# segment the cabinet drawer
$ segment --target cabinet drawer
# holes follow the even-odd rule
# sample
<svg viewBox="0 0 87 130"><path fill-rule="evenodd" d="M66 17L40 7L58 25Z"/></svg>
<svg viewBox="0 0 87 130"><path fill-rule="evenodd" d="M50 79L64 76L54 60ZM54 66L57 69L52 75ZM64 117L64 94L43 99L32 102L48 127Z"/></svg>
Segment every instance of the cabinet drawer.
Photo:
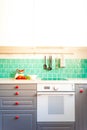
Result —
<svg viewBox="0 0 87 130"><path fill-rule="evenodd" d="M8 89L8 90L10 89L15 90L19 90L17 89L22 90L20 89L24 90L22 89L27 90L36 90L36 84L0 84L0 90L4 90Z"/></svg>
<svg viewBox="0 0 87 130"><path fill-rule="evenodd" d="M31 96L35 96L36 94L36 92L34 91L30 91L20 90L14 91L16 90L11 91L13 90L4 90L0 91L0 97L14 97L12 96L17 97L21 97L24 96L26 97L29 96L27 97Z"/></svg>
<svg viewBox="0 0 87 130"><path fill-rule="evenodd" d="M4 98L0 99L0 109L7 109L5 110L10 109L36 109L36 97L30 97L28 98Z"/></svg>
<svg viewBox="0 0 87 130"><path fill-rule="evenodd" d="M52 122L46 123L48 122L43 123L45 122L41 123L38 123L37 126L37 130L75 130L75 123L73 122L58 122L56 123Z"/></svg>
<svg viewBox="0 0 87 130"><path fill-rule="evenodd" d="M24 112L20 113L22 112L12 112L14 113L10 112L8 114L7 112L3 112L2 117L3 130L36 130L36 116L35 111L31 111L27 112L28 113Z"/></svg>

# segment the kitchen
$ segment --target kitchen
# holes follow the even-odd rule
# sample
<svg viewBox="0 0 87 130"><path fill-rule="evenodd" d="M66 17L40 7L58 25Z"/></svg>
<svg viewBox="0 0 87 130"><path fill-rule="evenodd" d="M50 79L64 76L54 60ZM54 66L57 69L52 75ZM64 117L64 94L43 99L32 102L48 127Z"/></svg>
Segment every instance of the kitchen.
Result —
<svg viewBox="0 0 87 130"><path fill-rule="evenodd" d="M0 3L0 60L0 130L63 130L87 130L87 120L86 113L87 107L86 103L87 91L87 49L86 45L87 39L87 8L87 4L86 0L80 0L82 1L74 0L72 1L68 0L49 0L14 0L1 0Z"/></svg>
<svg viewBox="0 0 87 130"><path fill-rule="evenodd" d="M86 117L86 111L87 105L86 107L87 85L87 71L86 67L87 63L87 47L50 47L31 47L9 46L0 46L0 129L7 130L25 130L23 129L30 130L43 130L41 129L48 130L84 130L87 128ZM18 75L31 77L28 79L17 79ZM48 69L50 63L51 63L51 69ZM47 67L47 70L44 66L44 62ZM51 57L51 62L49 61Z"/></svg>

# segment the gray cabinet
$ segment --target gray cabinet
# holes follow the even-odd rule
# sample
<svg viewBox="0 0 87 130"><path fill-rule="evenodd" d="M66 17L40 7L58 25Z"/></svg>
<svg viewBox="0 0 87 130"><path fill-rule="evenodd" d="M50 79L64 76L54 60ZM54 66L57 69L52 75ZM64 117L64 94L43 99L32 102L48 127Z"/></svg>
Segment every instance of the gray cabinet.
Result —
<svg viewBox="0 0 87 130"><path fill-rule="evenodd" d="M60 123L55 123L49 122L51 123L38 123L37 128L37 130L74 130L75 128L74 127L74 123L68 123L70 122L64 123L66 122L62 123L64 122Z"/></svg>
<svg viewBox="0 0 87 130"><path fill-rule="evenodd" d="M23 112L23 111L18 112L14 111L16 112L3 112L2 117L3 126L3 130L35 130L36 126L35 113L34 111Z"/></svg>
<svg viewBox="0 0 87 130"><path fill-rule="evenodd" d="M74 85L76 86L76 105L75 103L76 107L76 130L87 130L87 84L78 84Z"/></svg>
<svg viewBox="0 0 87 130"><path fill-rule="evenodd" d="M0 130L36 130L36 84L0 84Z"/></svg>

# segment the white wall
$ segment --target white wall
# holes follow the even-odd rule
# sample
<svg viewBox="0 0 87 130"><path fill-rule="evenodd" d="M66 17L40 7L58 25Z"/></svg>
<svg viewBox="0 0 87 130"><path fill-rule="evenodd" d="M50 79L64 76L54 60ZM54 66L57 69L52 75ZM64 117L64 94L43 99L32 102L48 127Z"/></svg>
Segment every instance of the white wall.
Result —
<svg viewBox="0 0 87 130"><path fill-rule="evenodd" d="M32 46L45 45L60 45L78 46L82 46L87 44L87 0L1 0L0 3L0 13L1 11L0 18L0 45L28 45Z"/></svg>

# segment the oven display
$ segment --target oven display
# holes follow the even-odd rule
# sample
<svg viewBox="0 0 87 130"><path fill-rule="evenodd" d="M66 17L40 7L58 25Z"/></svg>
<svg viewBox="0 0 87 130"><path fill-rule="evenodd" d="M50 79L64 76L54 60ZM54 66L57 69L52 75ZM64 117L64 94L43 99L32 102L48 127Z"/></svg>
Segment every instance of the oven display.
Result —
<svg viewBox="0 0 87 130"><path fill-rule="evenodd" d="M50 86L44 86L44 89L49 90L50 88Z"/></svg>

